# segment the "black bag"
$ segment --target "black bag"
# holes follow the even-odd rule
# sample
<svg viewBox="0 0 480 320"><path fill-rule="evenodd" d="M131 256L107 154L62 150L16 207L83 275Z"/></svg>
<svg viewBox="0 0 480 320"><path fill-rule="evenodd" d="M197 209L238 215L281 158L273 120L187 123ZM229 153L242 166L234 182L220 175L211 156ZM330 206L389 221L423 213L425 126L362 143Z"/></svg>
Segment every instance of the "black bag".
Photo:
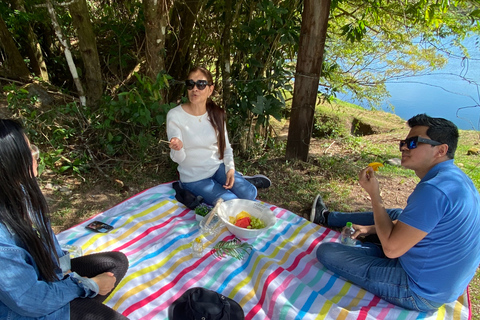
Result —
<svg viewBox="0 0 480 320"><path fill-rule="evenodd" d="M175 196L176 200L180 202L190 209L193 210L201 203L203 202L203 197L199 196L195 196L194 194L187 190L182 188L179 182L177 181L172 184L172 186L176 192Z"/></svg>
<svg viewBox="0 0 480 320"><path fill-rule="evenodd" d="M244 314L243 310L239 304L233 300L222 295L214 291L199 287L195 287L189 289L169 307L168 314L170 320L192 320L196 319L215 320L244 320Z"/></svg>

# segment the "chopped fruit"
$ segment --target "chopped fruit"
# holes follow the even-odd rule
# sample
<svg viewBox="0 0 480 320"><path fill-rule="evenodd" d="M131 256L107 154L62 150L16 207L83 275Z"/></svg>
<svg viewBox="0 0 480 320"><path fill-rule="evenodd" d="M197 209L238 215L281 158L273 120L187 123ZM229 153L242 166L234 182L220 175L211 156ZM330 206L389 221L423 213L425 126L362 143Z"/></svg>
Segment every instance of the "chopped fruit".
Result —
<svg viewBox="0 0 480 320"><path fill-rule="evenodd" d="M373 162L367 165L371 167L372 167L374 171L378 171L378 170L379 167L383 167L384 165L382 163L378 162Z"/></svg>
<svg viewBox="0 0 480 320"><path fill-rule="evenodd" d="M236 219L239 220L243 218L247 217L251 218L251 216L248 212L244 211L241 211L238 215L237 213Z"/></svg>
<svg viewBox="0 0 480 320"><path fill-rule="evenodd" d="M248 217L244 217L246 218L239 219L236 221L235 226L244 228L248 228L250 225L251 219Z"/></svg>

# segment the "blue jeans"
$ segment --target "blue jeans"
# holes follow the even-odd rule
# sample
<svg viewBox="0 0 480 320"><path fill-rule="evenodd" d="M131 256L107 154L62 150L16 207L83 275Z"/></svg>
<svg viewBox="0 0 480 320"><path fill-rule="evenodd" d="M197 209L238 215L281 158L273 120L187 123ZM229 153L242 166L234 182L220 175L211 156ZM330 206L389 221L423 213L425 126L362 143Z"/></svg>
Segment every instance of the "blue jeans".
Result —
<svg viewBox="0 0 480 320"><path fill-rule="evenodd" d="M370 243L365 243L360 247L353 247L330 242L328 243L322 243L317 250L317 258L327 269L391 303L404 308L417 311L424 312L432 311L437 309L444 303L438 303L427 300L419 296L409 288L408 280L408 276L397 259L391 259L386 257L380 247Z"/></svg>
<svg viewBox="0 0 480 320"><path fill-rule="evenodd" d="M354 223L352 224L365 225L363 226L370 225L374 225L373 212L339 212L331 211L328 216L328 226L333 227L344 227L348 221ZM386 209L387 213L392 220L396 220L401 214L403 210L399 208L394 209Z"/></svg>
<svg viewBox="0 0 480 320"><path fill-rule="evenodd" d="M212 177L192 182L184 183L186 182L181 182L182 187L187 190L198 196L198 195L202 196L207 204L213 205L220 197L225 201L235 199L240 199L255 200L257 193L256 187L245 179L242 175L235 171L235 180L232 188L227 190L223 186L226 182L225 164L221 164L218 169Z"/></svg>
<svg viewBox="0 0 480 320"><path fill-rule="evenodd" d="M360 246L353 247L330 242L328 243L322 243L318 248L316 254L318 259L327 269L391 303L407 309L426 312L438 309L443 304L427 300L419 296L410 289L408 282L408 276L402 267L398 259L391 259L385 256L380 246L370 243L364 243ZM349 221L355 224L364 225L374 225L373 212L358 212L354 213L330 212L328 218L328 225L333 227L343 227ZM386 209L392 220L396 220L402 212L402 209Z"/></svg>

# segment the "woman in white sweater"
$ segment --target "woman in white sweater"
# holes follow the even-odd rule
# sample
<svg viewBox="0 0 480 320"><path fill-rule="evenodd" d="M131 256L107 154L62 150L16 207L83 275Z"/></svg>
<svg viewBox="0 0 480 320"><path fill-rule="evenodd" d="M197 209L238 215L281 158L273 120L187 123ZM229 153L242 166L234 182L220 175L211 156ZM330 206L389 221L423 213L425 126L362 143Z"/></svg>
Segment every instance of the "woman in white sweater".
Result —
<svg viewBox="0 0 480 320"><path fill-rule="evenodd" d="M201 196L207 204L214 205L217 199L230 200L236 198L254 200L257 194L257 187L269 187L271 183L269 179L262 175L258 175L251 177L245 177L235 171L233 151L229 142L225 121L225 111L209 98L214 90L212 75L208 70L202 67L196 67L190 71L185 84L187 89L189 101L170 110L167 115L167 133L170 144L171 151L170 155L172 160L178 164L178 170L180 177L181 187L197 196Z"/></svg>

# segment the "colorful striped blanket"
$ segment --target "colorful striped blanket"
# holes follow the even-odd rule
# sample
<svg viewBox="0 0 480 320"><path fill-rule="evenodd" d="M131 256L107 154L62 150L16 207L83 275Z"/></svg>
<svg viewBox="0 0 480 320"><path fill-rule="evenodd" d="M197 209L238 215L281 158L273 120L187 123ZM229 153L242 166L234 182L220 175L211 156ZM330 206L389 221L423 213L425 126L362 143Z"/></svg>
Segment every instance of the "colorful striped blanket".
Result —
<svg viewBox="0 0 480 320"><path fill-rule="evenodd" d="M196 220L194 212L175 200L171 182L151 188L80 224L59 234L58 238L61 244L80 246L85 254L106 251L120 251L126 254L130 263L129 271L105 303L131 319L167 319L168 306L190 287L203 287L216 291L237 301L243 308L246 319L266 320L321 319L470 319L468 292L457 301L444 306L434 313L421 313L405 310L387 302L328 271L317 260L315 254L318 244L327 241L338 241L339 233L316 225L287 210L265 203L276 215L277 223L260 237L246 241L254 247L241 261L229 256L219 258L214 253L213 247L218 241L234 239L232 235L225 227L218 235L205 237L207 247L202 258L193 258L191 251L191 243L200 233L199 224ZM94 219L113 225L115 229L106 234L94 233L83 228Z"/></svg>

